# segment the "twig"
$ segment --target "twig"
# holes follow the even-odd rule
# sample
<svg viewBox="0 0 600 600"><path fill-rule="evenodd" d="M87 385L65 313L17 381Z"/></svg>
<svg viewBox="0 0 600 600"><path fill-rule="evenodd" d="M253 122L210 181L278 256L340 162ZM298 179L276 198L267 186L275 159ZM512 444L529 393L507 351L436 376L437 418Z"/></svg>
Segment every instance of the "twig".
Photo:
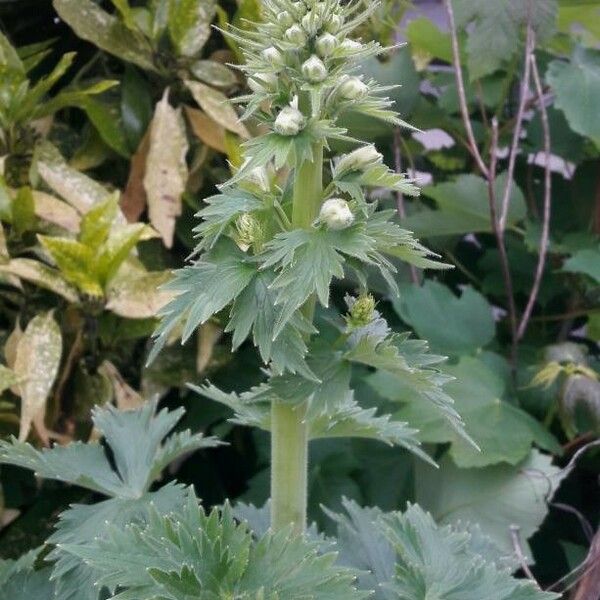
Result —
<svg viewBox="0 0 600 600"><path fill-rule="evenodd" d="M544 101L541 80L535 54L531 54L530 60L532 73L539 102L542 123L544 143L545 161L544 192L543 222L539 256L534 281L527 304L519 325L517 333L517 341L522 338L527 328L539 291L548 253L551 209L552 175L550 166L551 152L551 142L549 120L547 111Z"/></svg>
<svg viewBox="0 0 600 600"><path fill-rule="evenodd" d="M517 323L516 308L512 280L503 232L499 226L496 203L497 201L496 197L495 184L497 165L498 135L498 122L495 116L492 120L492 141L490 149L490 167L487 178L488 182L488 190L490 217L491 223L496 240L499 252L502 274L508 302L508 312L511 335L511 362L514 377L515 373L517 356Z"/></svg>
<svg viewBox="0 0 600 600"><path fill-rule="evenodd" d="M396 127L394 130L393 143L393 149L395 168L396 173L402 173L402 161L401 148L402 140L400 128ZM401 191L396 191L396 203L398 215L402 219L406 219L406 211L404 201L404 196ZM409 265L410 277L412 284L419 285L419 277L415 266Z"/></svg>
<svg viewBox="0 0 600 600"><path fill-rule="evenodd" d="M584 564L588 567L580 579L579 584L571 600L597 600L600 587L600 529L596 534L593 540L587 557Z"/></svg>
<svg viewBox="0 0 600 600"><path fill-rule="evenodd" d="M449 25L449 30L452 42L453 62L457 87L460 109L467 136L468 146L469 151L475 160L480 171L486 179L489 179L489 171L480 153L474 134L469 114L466 96L465 87L462 69L460 61L460 54L453 7L451 0L444 0L444 3L448 17Z"/></svg>
<svg viewBox="0 0 600 600"><path fill-rule="evenodd" d="M581 512L574 507L566 504L561 503L551 502L550 506L557 509L571 514L575 516L579 522L581 526L583 532L589 542L591 542L594 536L594 531L591 524Z"/></svg>
<svg viewBox="0 0 600 600"><path fill-rule="evenodd" d="M539 585L528 565L526 557L522 549L520 538L520 527L514 524L509 526L511 540L515 554L523 571L529 579L533 581L539 589Z"/></svg>
<svg viewBox="0 0 600 600"><path fill-rule="evenodd" d="M526 39L524 71L520 89L520 98L509 156L507 180L503 196L501 214L499 224L501 231L505 229L511 194L517 154L518 154L526 103L529 90L529 86L531 75L531 56L533 55L535 47L535 38L530 18L528 18Z"/></svg>

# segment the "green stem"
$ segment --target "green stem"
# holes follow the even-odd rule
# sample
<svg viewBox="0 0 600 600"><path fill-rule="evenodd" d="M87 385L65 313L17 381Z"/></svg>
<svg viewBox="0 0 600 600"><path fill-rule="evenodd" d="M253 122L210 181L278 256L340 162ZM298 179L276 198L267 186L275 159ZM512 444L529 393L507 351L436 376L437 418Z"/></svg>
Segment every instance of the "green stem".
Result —
<svg viewBox="0 0 600 600"><path fill-rule="evenodd" d="M274 530L293 524L294 530L299 533L304 532L306 525L307 496L308 446L308 427L305 421L306 401L293 405L281 402L273 402L271 414L271 506L272 514L271 523ZM320 143L313 146L313 162L306 161L296 170L293 196L292 225L296 228L309 228L317 216L321 205L323 190L322 177L323 147ZM314 316L315 300L312 296L302 309L306 317L312 322Z"/></svg>

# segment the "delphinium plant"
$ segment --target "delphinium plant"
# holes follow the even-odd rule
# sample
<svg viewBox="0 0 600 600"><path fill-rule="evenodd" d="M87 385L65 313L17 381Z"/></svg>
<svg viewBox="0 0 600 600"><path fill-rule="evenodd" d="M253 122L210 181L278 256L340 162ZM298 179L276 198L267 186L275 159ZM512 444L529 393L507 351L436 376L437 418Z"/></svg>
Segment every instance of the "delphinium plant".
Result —
<svg viewBox="0 0 600 600"><path fill-rule="evenodd" d="M430 401L467 441L460 419L443 387L449 378L434 368L443 358L429 354L426 343L392 333L368 287L371 274L381 274L395 294L397 264L402 261L424 268L444 268L435 257L395 222L395 211L381 210L368 197L368 188L383 187L416 195L417 189L403 176L388 169L376 148L348 137L335 121L348 110L382 118L392 126L403 125L378 85L357 75L361 60L385 51L375 41L364 45L350 36L377 5L365 10L363 2L265 0L263 20L253 32L228 31L246 52L245 67L254 94L240 100L247 105L242 117L259 121L265 133L245 144L245 162L200 213L199 241L193 262L178 272L168 287L176 296L164 309L154 354L179 331L184 340L211 318L224 322L235 349L250 337L264 362L264 381L244 394L226 393L208 383L196 389L202 394L234 409L236 422L272 431L271 504L261 510L245 506L217 508L205 514L192 490L163 507L153 501L126 527L114 527L107 521L95 538L63 517L49 559L57 561L50 575L60 585L67 556L83 581L96 583L93 600L107 593L122 600L263 599L380 599L543 600L555 597L509 575L516 565L474 526L439 527L417 505L388 515L344 500L345 515L327 513L337 525L337 540L327 539L306 525L308 442L318 438L358 436L404 447L430 462L409 425L358 403L350 386L352 370L356 365L386 372L424 402ZM184 450L215 444L186 434L160 444L175 419L143 408L122 419L113 411L96 419L114 453L118 473L111 471L111 495L144 504L161 469ZM57 457L85 460L77 484L102 491L107 471L86 468L104 456L103 450L89 444L39 453L15 440L1 445L0 461L35 468L53 478L74 481L63 474L67 465ZM0 589L11 590L11 600L22 600L15 592L39 584L39 599L61 598L42 570L30 572L36 556L0 565ZM345 306L330 300L332 282L348 276ZM144 427L155 442L153 455L136 450L136 437ZM355 147L339 157L332 151L333 142L353 143ZM129 489L127 483L139 470L145 485ZM270 510L270 527L263 517Z"/></svg>

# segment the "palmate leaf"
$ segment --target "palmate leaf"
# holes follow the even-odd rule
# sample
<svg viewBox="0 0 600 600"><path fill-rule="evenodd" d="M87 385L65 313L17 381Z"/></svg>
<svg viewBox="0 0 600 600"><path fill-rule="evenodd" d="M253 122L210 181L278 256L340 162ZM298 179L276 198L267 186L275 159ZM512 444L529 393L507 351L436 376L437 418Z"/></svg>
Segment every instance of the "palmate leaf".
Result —
<svg viewBox="0 0 600 600"><path fill-rule="evenodd" d="M146 526L130 525L123 529L112 528L108 538L83 545L64 545L65 549L83 559L101 572L100 583L112 589L118 587L124 590L117 596L123 600L153 600L158 597L167 600L188 600L207 597L266 598L295 598L352 599L364 598L365 594L354 589L352 571L334 565L336 555L319 553L320 544L291 536L286 528L274 534L269 532L255 541L245 525L236 523L228 506L221 510L215 509L206 515L194 495L190 492L183 510L170 517L162 517L155 511Z"/></svg>
<svg viewBox="0 0 600 600"><path fill-rule="evenodd" d="M183 415L183 409L171 412L164 410L156 413L156 401L151 401L135 411L120 412L112 406L94 409L93 420L98 430L103 433L111 449L115 467L102 446L96 443L84 444L78 442L39 451L29 444L20 442L13 438L9 441L0 441L0 463L16 465L32 470L41 477L59 480L81 486L106 495L124 498L136 498L145 493L167 463L190 450L218 445L218 441L213 438L204 438L202 434L180 433L174 440L168 439L163 445L163 440ZM137 441L133 446L132 439Z"/></svg>
<svg viewBox="0 0 600 600"><path fill-rule="evenodd" d="M550 600L558 595L541 592L532 582L514 579L503 566L503 560L494 560L499 554L493 543L476 528L460 526L454 527L440 527L417 505L409 506L405 512L384 513L376 508L361 508L354 502L343 499L345 514L326 513L337 523L337 547L340 563L359 570L359 589L374 590L373 600L426 600L430 598L449 600ZM484 548L491 553L492 558L479 553Z"/></svg>

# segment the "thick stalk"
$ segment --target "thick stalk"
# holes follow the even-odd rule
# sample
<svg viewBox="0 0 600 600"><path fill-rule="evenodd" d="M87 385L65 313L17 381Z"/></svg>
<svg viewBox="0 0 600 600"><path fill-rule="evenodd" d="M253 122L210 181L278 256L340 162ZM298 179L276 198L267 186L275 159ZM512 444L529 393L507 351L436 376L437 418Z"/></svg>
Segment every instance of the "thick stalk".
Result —
<svg viewBox="0 0 600 600"><path fill-rule="evenodd" d="M306 408L306 402L292 405L280 402L273 402L271 416L271 480L272 518L271 523L274 530L293 524L295 531L299 533L304 532L306 525L308 453L308 429L304 419ZM323 189L322 182L323 148L321 144L316 144L313 149L313 162L304 162L297 170L295 177L293 200L292 225L297 228L309 228L317 216L320 208ZM311 322L314 315L315 299L311 297L302 309L305 315Z"/></svg>

